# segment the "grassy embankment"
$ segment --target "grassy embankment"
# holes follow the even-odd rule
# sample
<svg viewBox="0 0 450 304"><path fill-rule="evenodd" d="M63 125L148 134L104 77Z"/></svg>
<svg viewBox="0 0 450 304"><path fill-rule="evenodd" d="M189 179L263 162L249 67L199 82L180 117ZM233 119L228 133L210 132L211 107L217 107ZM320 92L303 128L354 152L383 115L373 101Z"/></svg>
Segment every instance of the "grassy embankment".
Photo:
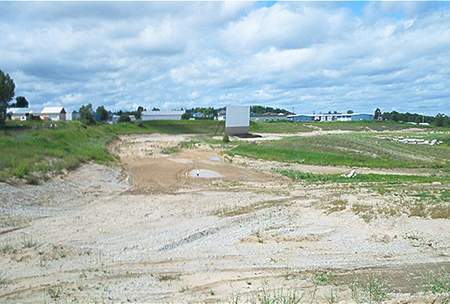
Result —
<svg viewBox="0 0 450 304"><path fill-rule="evenodd" d="M85 126L78 122L57 122L55 128L48 128L48 123L42 122L32 122L18 123L10 122L7 129L0 131L0 180L4 181L12 177L25 178L30 182L36 182L48 172L59 172L65 169L71 169L76 167L81 163L89 161L104 163L114 161L113 157L108 151L106 146L119 135L127 134L148 133L187 134L212 134L223 131L223 124L212 121L153 121L140 124L128 123L108 125Z"/></svg>
<svg viewBox="0 0 450 304"><path fill-rule="evenodd" d="M365 121L343 122L301 122L295 123L284 121L274 121L272 122L257 122L251 123L250 131L257 133L294 133L309 132L319 130L327 131L332 130L357 131L367 131L371 130L376 131L392 131L416 128L424 129L425 130L433 128L431 127L418 126L390 121Z"/></svg>
<svg viewBox="0 0 450 304"><path fill-rule="evenodd" d="M440 139L445 140L444 144L432 146L428 145L415 145L396 142L390 139L371 134L351 134L326 135L302 137L288 137L280 140L261 142L256 144L242 142L232 149L230 153L261 159L317 165L380 168L433 168L450 169L450 146L448 142L450 134L438 135Z"/></svg>
<svg viewBox="0 0 450 304"><path fill-rule="evenodd" d="M255 143L242 142L230 149L228 153L235 155L240 155L252 158L277 161L281 162L328 166L337 166L360 167L392 169L397 168L413 168L439 173L439 176L414 176L371 174L360 174L351 179L338 175L315 174L305 173L293 170L279 170L278 172L293 179L316 183L332 182L337 183L363 182L398 183L416 182L421 183L442 182L446 184L450 183L450 132L432 133L407 133L407 135L415 138L436 139L443 140L443 144L434 146L426 145L416 145L400 143L391 139L401 134L371 134L359 133L313 136L315 137L288 137L280 140Z"/></svg>

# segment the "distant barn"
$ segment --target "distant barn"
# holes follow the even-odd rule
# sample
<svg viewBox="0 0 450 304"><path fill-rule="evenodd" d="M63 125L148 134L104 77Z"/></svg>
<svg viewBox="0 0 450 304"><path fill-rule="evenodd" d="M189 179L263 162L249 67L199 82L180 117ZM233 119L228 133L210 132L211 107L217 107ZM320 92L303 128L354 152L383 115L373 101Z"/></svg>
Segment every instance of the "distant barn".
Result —
<svg viewBox="0 0 450 304"><path fill-rule="evenodd" d="M65 121L66 119L66 112L64 108L62 107L44 107L40 113L40 118L44 120L59 121Z"/></svg>
<svg viewBox="0 0 450 304"><path fill-rule="evenodd" d="M321 113L317 114L299 114L286 116L289 121L300 122L307 122L318 121L322 122L341 121L362 121L373 120L374 118L373 114L354 113L350 114L344 113Z"/></svg>
<svg viewBox="0 0 450 304"><path fill-rule="evenodd" d="M186 111L145 111L141 112L141 121L160 120L181 120L182 116L185 112Z"/></svg>
<svg viewBox="0 0 450 304"><path fill-rule="evenodd" d="M7 114L10 119L13 120L17 120L24 121L29 119L31 114L32 114L32 110L29 108L8 108L7 110Z"/></svg>

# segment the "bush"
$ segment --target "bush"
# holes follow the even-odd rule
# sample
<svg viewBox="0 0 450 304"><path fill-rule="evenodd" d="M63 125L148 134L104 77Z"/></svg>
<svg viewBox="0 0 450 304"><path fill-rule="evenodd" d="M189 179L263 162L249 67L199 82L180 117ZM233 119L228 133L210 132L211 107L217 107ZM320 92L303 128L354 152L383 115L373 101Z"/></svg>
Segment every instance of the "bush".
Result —
<svg viewBox="0 0 450 304"><path fill-rule="evenodd" d="M122 113L119 118L118 121L119 123L126 122L130 122L130 118L128 114L124 113Z"/></svg>
<svg viewBox="0 0 450 304"><path fill-rule="evenodd" d="M223 142L227 143L231 142L230 141L228 134L225 133L223 136Z"/></svg>

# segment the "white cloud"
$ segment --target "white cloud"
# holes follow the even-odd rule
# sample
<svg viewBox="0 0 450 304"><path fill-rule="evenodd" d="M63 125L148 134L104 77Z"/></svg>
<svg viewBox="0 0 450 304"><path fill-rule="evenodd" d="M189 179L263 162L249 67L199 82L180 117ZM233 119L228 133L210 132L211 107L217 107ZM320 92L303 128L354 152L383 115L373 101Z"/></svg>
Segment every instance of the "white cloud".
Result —
<svg viewBox="0 0 450 304"><path fill-rule="evenodd" d="M298 112L354 109L358 111L370 111L379 106L386 110L399 109L432 113L450 111L450 93L447 88L450 80L450 9L443 4L401 4L367 3L362 13L340 4L332 5L317 3L283 3L215 2L210 3L92 3L85 5L74 3L0 3L0 68L12 74L17 83L17 94L26 95L34 105L61 103L70 108L76 108L83 103L104 104L110 109L132 108L140 104L149 107L219 106L226 104L265 104L295 108Z"/></svg>

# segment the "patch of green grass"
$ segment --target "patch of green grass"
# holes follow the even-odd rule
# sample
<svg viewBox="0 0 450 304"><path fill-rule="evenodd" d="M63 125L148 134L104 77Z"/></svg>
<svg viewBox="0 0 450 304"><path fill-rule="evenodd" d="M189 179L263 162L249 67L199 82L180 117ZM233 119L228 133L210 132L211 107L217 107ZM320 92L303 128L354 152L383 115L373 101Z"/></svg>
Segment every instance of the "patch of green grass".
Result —
<svg viewBox="0 0 450 304"><path fill-rule="evenodd" d="M370 303L368 304L377 303L381 303L389 298L386 285L380 280L376 278L369 278L368 282L363 283L358 281L354 281L351 286L352 295L352 299L357 303Z"/></svg>
<svg viewBox="0 0 450 304"><path fill-rule="evenodd" d="M27 235L23 235L22 240L22 246L25 248L33 248L37 246L38 244L39 243L35 240L34 240L32 236Z"/></svg>
<svg viewBox="0 0 450 304"><path fill-rule="evenodd" d="M420 145L411 145L395 142L372 135L356 134L347 134L294 137L287 137L280 140L268 141L256 143L252 142L241 142L227 153L240 155L253 158L278 161L317 165L359 167L382 168L439 168L450 171L450 147L443 145L436 146Z"/></svg>
<svg viewBox="0 0 450 304"><path fill-rule="evenodd" d="M444 270L440 270L442 271L435 272L431 272L425 275L424 278L424 283L425 290L426 292L430 292L434 294L448 294L450 298L450 273L449 273Z"/></svg>
<svg viewBox="0 0 450 304"><path fill-rule="evenodd" d="M297 304L301 303L303 297L294 290L290 290L286 291L281 289L282 290L270 291L263 290L256 294L253 300L250 301L250 303L261 304L280 304L278 303L287 304Z"/></svg>
<svg viewBox="0 0 450 304"><path fill-rule="evenodd" d="M377 131L393 131L407 129L413 127L410 125L397 122L387 121L365 121L343 122L299 122L277 121L273 121L271 122L252 122L250 126L250 132L261 133L292 133L309 132L317 130L322 130L326 131L331 130L360 131L374 130ZM430 127L413 126L415 128L419 128L426 129Z"/></svg>
<svg viewBox="0 0 450 304"><path fill-rule="evenodd" d="M114 158L107 149L107 145L120 135L146 133L185 134L222 134L224 127L223 122L205 120L199 121L182 121L152 121L136 123L120 123L112 125L99 124L91 126L87 126L77 121L69 122L57 122L55 128L49 128L47 122L25 122L21 123L9 122L8 129L0 131L0 181L5 181L12 177L23 178L30 184L39 184L39 177L43 178L47 172L59 172L65 169L73 169L85 162L92 161L103 164L113 162Z"/></svg>
<svg viewBox="0 0 450 304"><path fill-rule="evenodd" d="M58 299L62 296L63 292L63 288L62 285L53 285L55 286L50 286L47 290L47 292L51 299L56 301Z"/></svg>
<svg viewBox="0 0 450 304"><path fill-rule="evenodd" d="M110 129L117 134L128 134L151 133L174 134L211 134L219 135L223 134L224 128L224 121L204 120L196 120L192 121L188 120L160 120L156 121L149 121L134 123L120 123L112 125L103 126Z"/></svg>
<svg viewBox="0 0 450 304"><path fill-rule="evenodd" d="M5 255L9 254L13 254L17 252L18 250L18 249L9 243L3 243L5 244L0 244L0 253Z"/></svg>
<svg viewBox="0 0 450 304"><path fill-rule="evenodd" d="M8 280L7 280L5 275L1 272L0 273L0 286L3 286L7 284L8 282Z"/></svg>
<svg viewBox="0 0 450 304"><path fill-rule="evenodd" d="M250 132L255 133L289 133L310 132L316 130L313 123L302 123L282 121L274 121L272 122L252 122L250 126Z"/></svg>
<svg viewBox="0 0 450 304"><path fill-rule="evenodd" d="M76 168L81 162L93 161L104 163L111 162L113 158L106 149L106 145L115 138L115 134L110 131L109 132L102 127L87 127L77 122L59 123L55 129L45 129L9 132L5 134L0 134L0 178L4 180L13 176L20 178L28 178L29 183L36 183L36 177L30 178L30 173L37 173L42 175L50 171L54 172L58 172L64 169L69 169Z"/></svg>
<svg viewBox="0 0 450 304"><path fill-rule="evenodd" d="M313 279L314 284L319 285L328 285L332 283L335 278L335 276L330 272L317 272L319 273L315 273Z"/></svg>
<svg viewBox="0 0 450 304"><path fill-rule="evenodd" d="M418 183L424 183L441 182L450 183L450 176L418 176L412 175L368 174L358 174L352 177L347 177L337 174L319 174L305 173L300 171L283 169L281 170L276 170L276 172L295 180L311 183L374 183L397 184L407 183L411 182Z"/></svg>

